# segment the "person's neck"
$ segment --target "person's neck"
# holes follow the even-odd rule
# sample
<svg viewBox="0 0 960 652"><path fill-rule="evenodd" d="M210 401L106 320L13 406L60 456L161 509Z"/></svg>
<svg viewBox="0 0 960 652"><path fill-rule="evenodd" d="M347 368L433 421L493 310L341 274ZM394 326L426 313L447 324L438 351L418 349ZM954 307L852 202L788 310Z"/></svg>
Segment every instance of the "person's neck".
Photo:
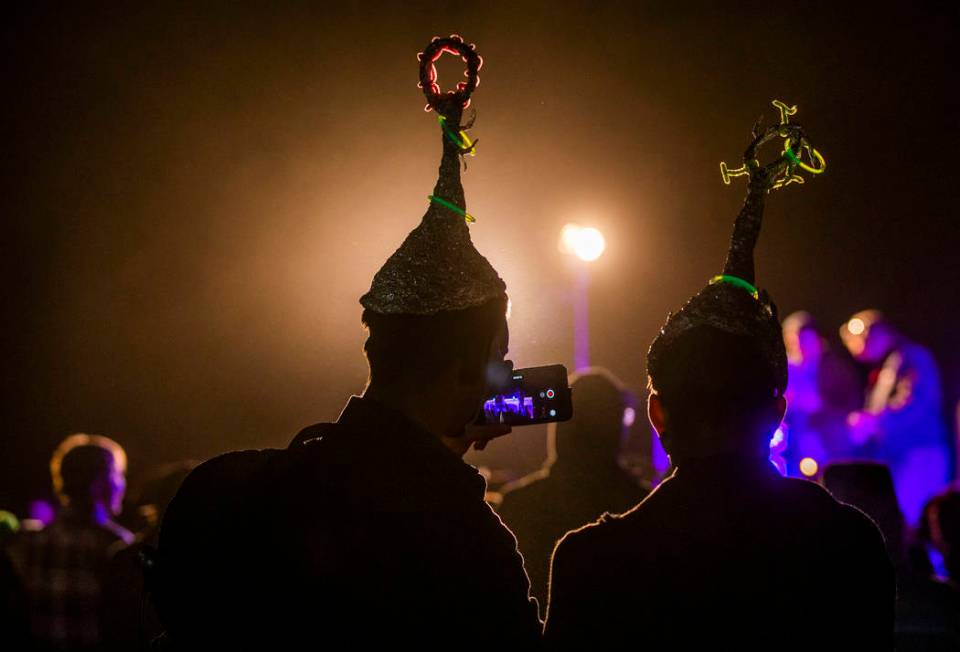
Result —
<svg viewBox="0 0 960 652"><path fill-rule="evenodd" d="M745 451L731 451L727 450L701 456L682 457L672 460L680 473L716 473L729 474L761 472L765 473L770 470L769 451L763 453L751 450Z"/></svg>
<svg viewBox="0 0 960 652"><path fill-rule="evenodd" d="M388 387L371 382L363 393L363 397L373 400L400 413L424 430L439 439L450 435L444 407L448 405L443 396L438 396L436 392L427 391L411 392L408 388Z"/></svg>
<svg viewBox="0 0 960 652"><path fill-rule="evenodd" d="M89 523L99 525L104 525L112 520L112 512L102 501L96 500L81 500L79 501L71 499L65 509L70 518Z"/></svg>

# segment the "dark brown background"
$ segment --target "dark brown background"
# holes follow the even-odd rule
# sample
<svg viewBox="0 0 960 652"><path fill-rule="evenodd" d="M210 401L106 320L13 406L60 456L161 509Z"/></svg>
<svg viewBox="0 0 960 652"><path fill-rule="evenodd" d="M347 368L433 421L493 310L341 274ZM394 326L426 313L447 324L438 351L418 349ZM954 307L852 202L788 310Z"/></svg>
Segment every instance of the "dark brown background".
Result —
<svg viewBox="0 0 960 652"><path fill-rule="evenodd" d="M423 214L439 157L438 127L417 89L416 54L432 36L458 32L477 44L486 61L475 100L480 149L464 177L475 242L505 277L513 299L513 357L520 365L572 360L568 264L556 250L557 232L566 221L590 222L607 233L609 252L594 265L592 294L593 358L641 388L646 347L666 314L717 271L744 187L723 187L717 162L738 158L755 118L777 97L791 102L830 165L823 178L772 195L759 253L759 278L787 312L807 307L834 333L844 317L863 307L883 307L908 333L935 347L952 400L958 396L958 180L956 11L903 3L898 12L860 11L833 3L408 3L349 3L173 4L151 8L35 5L3 17L3 265L4 293L0 506L14 507L46 487L45 462L55 443L70 431L102 432L127 445L134 475L153 462L210 455L229 448L279 445L304 424L335 417L348 394L361 390L365 378L358 300L376 270ZM518 433L492 446L483 461L502 464L538 457L541 433Z"/></svg>

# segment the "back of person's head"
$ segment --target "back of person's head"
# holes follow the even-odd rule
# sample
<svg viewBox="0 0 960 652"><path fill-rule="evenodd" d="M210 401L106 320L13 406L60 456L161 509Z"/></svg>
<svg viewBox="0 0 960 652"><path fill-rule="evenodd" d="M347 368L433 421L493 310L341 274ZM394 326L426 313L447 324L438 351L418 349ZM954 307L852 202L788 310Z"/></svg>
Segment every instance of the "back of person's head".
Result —
<svg viewBox="0 0 960 652"><path fill-rule="evenodd" d="M625 390L620 380L605 368L595 367L579 371L570 377L573 405L573 419L550 428L548 432L548 454L563 460L567 465L586 466L598 462L615 463L621 444L624 430Z"/></svg>
<svg viewBox="0 0 960 652"><path fill-rule="evenodd" d="M462 310L444 311L428 315L384 314L367 309L363 313L362 320L369 333L364 349L370 368L370 382L389 387L399 387L436 382L438 375L454 367L459 367L461 380L465 383L483 382L491 344L505 323L507 301L504 297Z"/></svg>
<svg viewBox="0 0 960 652"><path fill-rule="evenodd" d="M812 329L819 332L819 328L812 314L804 310L800 310L792 313L783 319L782 324L782 328L785 334L791 333L796 333L808 329Z"/></svg>
<svg viewBox="0 0 960 652"><path fill-rule="evenodd" d="M113 440L103 436L78 433L66 438L56 449L51 459L50 468L54 489L62 503L98 501L103 503L115 513L119 512L125 486L126 455L122 447Z"/></svg>
<svg viewBox="0 0 960 652"><path fill-rule="evenodd" d="M898 331L881 311L874 309L867 309L854 314L840 329L841 340L854 358L861 362L869 364L876 364L882 361L894 346L898 338Z"/></svg>
<svg viewBox="0 0 960 652"><path fill-rule="evenodd" d="M750 335L735 334L702 324L679 335L662 354L657 373L650 376L650 386L666 415L666 433L660 432L665 448L672 458L694 458L729 452L740 452L753 456L767 456L769 440L781 420L782 383L757 339Z"/></svg>
<svg viewBox="0 0 960 652"><path fill-rule="evenodd" d="M954 485L930 501L924 511L924 519L930 540L942 554L947 571L954 582L960 582L960 486Z"/></svg>
<svg viewBox="0 0 960 652"><path fill-rule="evenodd" d="M899 507L890 470L885 464L872 462L837 462L827 465L822 476L822 484L838 501L855 506L866 514L873 520L884 535L888 552L893 563L899 565L906 562L903 520Z"/></svg>
<svg viewBox="0 0 960 652"><path fill-rule="evenodd" d="M813 316L807 311L797 311L787 316L782 323L783 336L788 358L793 364L799 364L819 357L822 352L823 347L821 331Z"/></svg>

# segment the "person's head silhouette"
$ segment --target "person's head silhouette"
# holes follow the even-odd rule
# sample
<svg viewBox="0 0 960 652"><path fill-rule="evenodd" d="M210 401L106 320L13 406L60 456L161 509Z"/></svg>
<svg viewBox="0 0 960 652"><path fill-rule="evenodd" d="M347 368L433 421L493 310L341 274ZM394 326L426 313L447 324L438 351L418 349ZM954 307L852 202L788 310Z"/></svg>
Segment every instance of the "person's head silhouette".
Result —
<svg viewBox="0 0 960 652"><path fill-rule="evenodd" d="M51 459L50 468L54 489L62 505L76 510L95 514L98 519L106 519L120 513L126 485L126 455L122 447L113 440L103 436L78 433L67 437L56 449Z"/></svg>
<svg viewBox="0 0 960 652"><path fill-rule="evenodd" d="M591 367L574 373L570 379L574 408L574 417L568 421L551 425L548 431L548 456L557 464L569 470L577 469L587 472L591 470L615 465L620 451L624 433L624 411L627 406L625 390L620 380L607 370L599 367Z"/></svg>
<svg viewBox="0 0 960 652"><path fill-rule="evenodd" d="M680 466L684 460L728 454L761 459L769 457L769 441L784 415L786 403L775 375L752 337L730 333L708 326L699 326L684 333L664 352L663 370L650 378L649 416L674 464Z"/></svg>

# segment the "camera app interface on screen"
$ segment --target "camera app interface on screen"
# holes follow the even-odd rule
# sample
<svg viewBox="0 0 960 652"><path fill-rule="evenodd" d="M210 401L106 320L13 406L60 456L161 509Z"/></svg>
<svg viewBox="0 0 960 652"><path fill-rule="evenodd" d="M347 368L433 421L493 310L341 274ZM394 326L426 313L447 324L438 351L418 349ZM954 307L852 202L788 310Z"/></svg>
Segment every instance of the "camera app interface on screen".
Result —
<svg viewBox="0 0 960 652"><path fill-rule="evenodd" d="M562 366L514 371L509 386L500 393L486 400L483 407L484 416L486 423L499 423L524 424L564 420L569 417L567 408L569 391L566 385L566 373Z"/></svg>

